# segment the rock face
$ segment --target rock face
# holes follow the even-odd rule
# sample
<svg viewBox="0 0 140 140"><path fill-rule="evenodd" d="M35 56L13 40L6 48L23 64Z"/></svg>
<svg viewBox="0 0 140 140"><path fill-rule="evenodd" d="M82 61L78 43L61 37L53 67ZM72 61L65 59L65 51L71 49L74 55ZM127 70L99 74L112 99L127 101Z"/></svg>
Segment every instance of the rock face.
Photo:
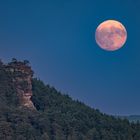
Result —
<svg viewBox="0 0 140 140"><path fill-rule="evenodd" d="M32 92L32 80L33 72L30 66L29 66L23 62L12 62L10 63L6 66L7 70L13 73L13 75L14 75L12 79L16 89L18 97L19 97L19 101L20 107L25 107L31 109L36 110L35 105L34 107L32 100L31 102Z"/></svg>

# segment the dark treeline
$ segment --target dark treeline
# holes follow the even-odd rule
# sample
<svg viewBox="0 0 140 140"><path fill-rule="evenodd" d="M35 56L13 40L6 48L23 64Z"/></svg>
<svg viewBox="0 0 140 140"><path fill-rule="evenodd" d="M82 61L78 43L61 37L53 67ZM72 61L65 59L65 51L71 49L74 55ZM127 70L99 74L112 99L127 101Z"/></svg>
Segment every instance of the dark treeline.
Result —
<svg viewBox="0 0 140 140"><path fill-rule="evenodd" d="M123 120L102 113L98 110L93 109L87 106L81 102L72 100L68 95L63 95L54 88L44 84L41 80L33 79L32 83L33 87L33 93L32 100L34 104L37 109L37 111L32 110L24 108L19 108L19 102L15 87L12 82L12 78L13 74L9 71L6 71L4 65L0 62L0 140L140 140L140 123L130 123L127 119Z"/></svg>

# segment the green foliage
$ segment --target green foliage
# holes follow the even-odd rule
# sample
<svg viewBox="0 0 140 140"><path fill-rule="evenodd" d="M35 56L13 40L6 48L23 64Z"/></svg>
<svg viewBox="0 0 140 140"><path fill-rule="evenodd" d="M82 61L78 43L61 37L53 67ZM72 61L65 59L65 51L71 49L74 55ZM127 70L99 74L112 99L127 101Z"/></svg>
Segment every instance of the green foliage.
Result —
<svg viewBox="0 0 140 140"><path fill-rule="evenodd" d="M16 58L12 58L12 63L17 63L17 59Z"/></svg>
<svg viewBox="0 0 140 140"><path fill-rule="evenodd" d="M28 60L24 60L23 63L28 66L30 63Z"/></svg>
<svg viewBox="0 0 140 140"><path fill-rule="evenodd" d="M124 120L107 115L102 113L98 110L93 109L78 101L72 100L68 95L64 95L57 91L54 87L50 87L49 85L45 85L42 81L35 79L32 80L33 89L33 93L32 100L34 104L37 109L37 111L30 110L25 108L18 108L18 98L12 79L16 74L10 72L5 69L4 65L0 65L0 140L140 140L140 126L139 122L135 123L130 123L127 119ZM27 83L21 83L24 85Z"/></svg>

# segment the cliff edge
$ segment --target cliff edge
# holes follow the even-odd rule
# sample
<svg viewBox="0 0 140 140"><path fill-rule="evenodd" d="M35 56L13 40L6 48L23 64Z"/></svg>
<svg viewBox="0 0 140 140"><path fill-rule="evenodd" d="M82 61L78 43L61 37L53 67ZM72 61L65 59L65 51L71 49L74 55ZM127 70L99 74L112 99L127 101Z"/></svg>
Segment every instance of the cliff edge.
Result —
<svg viewBox="0 0 140 140"><path fill-rule="evenodd" d="M6 65L5 66L6 71L10 71L8 72L12 73L12 80L17 93L17 95L19 99L19 101L20 107L24 107L29 108L34 110L36 109L32 101L31 102L32 92L32 83L33 71L29 65L29 62L26 60L22 62L21 61L17 61L15 58L14 60Z"/></svg>

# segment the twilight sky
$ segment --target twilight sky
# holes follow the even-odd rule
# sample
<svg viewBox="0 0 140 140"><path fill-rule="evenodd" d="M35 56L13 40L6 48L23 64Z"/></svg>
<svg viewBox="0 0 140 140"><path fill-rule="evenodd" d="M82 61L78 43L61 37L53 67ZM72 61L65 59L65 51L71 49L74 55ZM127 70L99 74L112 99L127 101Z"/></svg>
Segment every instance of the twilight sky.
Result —
<svg viewBox="0 0 140 140"><path fill-rule="evenodd" d="M20 60L28 59L30 62L35 72L36 76L42 80L47 84L48 83L64 93L68 94L75 99L78 99L83 102L92 107L100 109L103 112L110 114L119 114L123 115L132 114L140 114L140 42L140 0L105 0L107 1L99 0L23 0L5 0L0 2L0 58L5 62L9 61L14 57ZM114 19L123 23L127 30L128 36L128 40L123 48L114 52L108 52L103 50L98 47L95 41L94 35L97 25L108 19Z"/></svg>

